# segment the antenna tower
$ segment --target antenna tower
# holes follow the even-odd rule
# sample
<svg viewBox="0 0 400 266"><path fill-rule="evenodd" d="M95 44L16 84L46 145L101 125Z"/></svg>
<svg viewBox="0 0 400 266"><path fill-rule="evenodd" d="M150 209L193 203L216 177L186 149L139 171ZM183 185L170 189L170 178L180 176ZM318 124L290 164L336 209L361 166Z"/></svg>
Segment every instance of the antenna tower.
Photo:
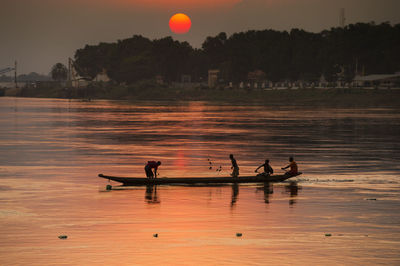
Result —
<svg viewBox="0 0 400 266"><path fill-rule="evenodd" d="M345 26L346 19L345 16L345 9L343 8L340 9L340 13L339 24L341 28L344 28Z"/></svg>

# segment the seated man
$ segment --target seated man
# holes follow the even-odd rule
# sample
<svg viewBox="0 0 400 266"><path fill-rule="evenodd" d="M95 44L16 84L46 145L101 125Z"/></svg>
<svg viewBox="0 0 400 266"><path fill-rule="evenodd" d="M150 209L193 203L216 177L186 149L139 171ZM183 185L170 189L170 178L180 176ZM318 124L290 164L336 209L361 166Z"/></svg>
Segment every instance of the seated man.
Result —
<svg viewBox="0 0 400 266"><path fill-rule="evenodd" d="M162 165L160 161L157 162L153 161L148 161L148 162L145 167L145 170L147 178L152 178L157 177L157 172L158 166ZM152 170L152 169L154 169L154 175Z"/></svg>
<svg viewBox="0 0 400 266"><path fill-rule="evenodd" d="M290 167L290 170L285 173L288 175L289 175L293 176L298 174L298 168L297 164L294 160L293 157L290 157L289 160L290 164L287 166L283 168L280 169L284 170Z"/></svg>
<svg viewBox="0 0 400 266"><path fill-rule="evenodd" d="M268 176L272 174L273 174L273 170L271 166L269 164L269 160L265 160L265 163L259 166L255 171L256 172L262 167L264 167L264 172L260 174L262 175Z"/></svg>

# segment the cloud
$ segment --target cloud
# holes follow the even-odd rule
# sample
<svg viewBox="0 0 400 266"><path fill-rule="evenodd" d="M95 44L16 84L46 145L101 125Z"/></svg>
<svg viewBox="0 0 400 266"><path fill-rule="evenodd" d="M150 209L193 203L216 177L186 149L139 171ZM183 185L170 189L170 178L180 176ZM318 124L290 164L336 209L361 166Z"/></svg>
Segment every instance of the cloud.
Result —
<svg viewBox="0 0 400 266"><path fill-rule="evenodd" d="M121 6L142 8L145 9L152 9L175 10L191 10L198 9L202 10L207 9L214 9L229 8L241 2L243 0L86 0L78 2L84 2L96 5ZM71 0L76 1L78 0Z"/></svg>

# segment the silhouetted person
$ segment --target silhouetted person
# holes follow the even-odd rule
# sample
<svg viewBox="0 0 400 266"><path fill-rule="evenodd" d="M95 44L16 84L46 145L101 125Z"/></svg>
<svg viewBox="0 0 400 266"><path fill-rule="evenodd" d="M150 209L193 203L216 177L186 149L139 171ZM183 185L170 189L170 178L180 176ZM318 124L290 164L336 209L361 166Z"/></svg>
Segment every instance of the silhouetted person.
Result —
<svg viewBox="0 0 400 266"><path fill-rule="evenodd" d="M298 195L298 192L299 188L296 182L292 181L294 182L290 182L290 184L286 186L285 185L286 191L287 192L289 192L291 197L294 197Z"/></svg>
<svg viewBox="0 0 400 266"><path fill-rule="evenodd" d="M148 161L144 169L145 169L145 172L148 179L149 177L149 179L157 177L157 172L158 166L162 165L160 161L157 162L153 161ZM152 170L152 169L154 169L154 174Z"/></svg>
<svg viewBox="0 0 400 266"><path fill-rule="evenodd" d="M271 166L269 164L269 160L265 160L265 163L259 166L255 171L256 172L262 167L264 167L264 173L263 171L262 175L269 175L273 174L273 170Z"/></svg>
<svg viewBox="0 0 400 266"><path fill-rule="evenodd" d="M232 207L234 206L237 200L237 199L239 192L239 185L237 183L233 183L235 184L232 184L232 191L231 206Z"/></svg>
<svg viewBox="0 0 400 266"><path fill-rule="evenodd" d="M264 197L264 202L267 204L271 203L269 202L270 196L274 193L273 188L273 184L269 182L264 182L264 185L256 188L256 193L260 192L258 191L263 191Z"/></svg>
<svg viewBox="0 0 400 266"><path fill-rule="evenodd" d="M145 199L148 201L152 201L153 195L153 190L154 186L152 185L147 185L146 188Z"/></svg>
<svg viewBox="0 0 400 266"><path fill-rule="evenodd" d="M290 170L285 173L292 176L299 174L298 173L298 168L297 164L294 160L293 157L290 157L289 160L290 164L287 166L280 169L285 170L290 167Z"/></svg>
<svg viewBox="0 0 400 266"><path fill-rule="evenodd" d="M236 178L237 177L239 176L239 168L236 160L233 155L234 154L230 154L231 163L232 163L231 169L233 169L231 176Z"/></svg>
<svg viewBox="0 0 400 266"><path fill-rule="evenodd" d="M301 189L297 184L296 182L291 182L289 185L285 186L285 190L290 193L290 197L291 199L289 201L289 205L294 205L296 202L296 198L298 194L298 190Z"/></svg>
<svg viewBox="0 0 400 266"><path fill-rule="evenodd" d="M271 194L273 194L273 187L272 183L266 182L268 183L264 183L264 202L267 204L269 204L269 199Z"/></svg>
<svg viewBox="0 0 400 266"><path fill-rule="evenodd" d="M148 203L160 203L160 200L158 199L157 192L157 186L151 185L147 185L146 188L145 198Z"/></svg>

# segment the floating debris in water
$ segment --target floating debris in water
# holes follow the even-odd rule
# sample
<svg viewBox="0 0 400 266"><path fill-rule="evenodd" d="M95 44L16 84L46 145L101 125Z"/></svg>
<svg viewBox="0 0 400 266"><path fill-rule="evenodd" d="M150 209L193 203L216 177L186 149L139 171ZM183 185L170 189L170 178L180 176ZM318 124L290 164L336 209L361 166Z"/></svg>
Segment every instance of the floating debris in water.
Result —
<svg viewBox="0 0 400 266"><path fill-rule="evenodd" d="M326 233L325 236L328 237L332 236L332 234L328 233Z"/></svg>
<svg viewBox="0 0 400 266"><path fill-rule="evenodd" d="M61 239L66 239L69 237L66 235L59 235L58 238Z"/></svg>
<svg viewBox="0 0 400 266"><path fill-rule="evenodd" d="M158 236L157 232L156 234L153 234L153 237L157 238Z"/></svg>
<svg viewBox="0 0 400 266"><path fill-rule="evenodd" d="M237 238L238 237L241 237L242 235L242 233L236 233Z"/></svg>
<svg viewBox="0 0 400 266"><path fill-rule="evenodd" d="M212 168L212 166L210 166L209 169L210 171Z"/></svg>
<svg viewBox="0 0 400 266"><path fill-rule="evenodd" d="M368 198L370 199L365 199L371 201L376 201L378 199L374 198Z"/></svg>
<svg viewBox="0 0 400 266"><path fill-rule="evenodd" d="M112 185L107 185L106 188L106 190L112 190Z"/></svg>

